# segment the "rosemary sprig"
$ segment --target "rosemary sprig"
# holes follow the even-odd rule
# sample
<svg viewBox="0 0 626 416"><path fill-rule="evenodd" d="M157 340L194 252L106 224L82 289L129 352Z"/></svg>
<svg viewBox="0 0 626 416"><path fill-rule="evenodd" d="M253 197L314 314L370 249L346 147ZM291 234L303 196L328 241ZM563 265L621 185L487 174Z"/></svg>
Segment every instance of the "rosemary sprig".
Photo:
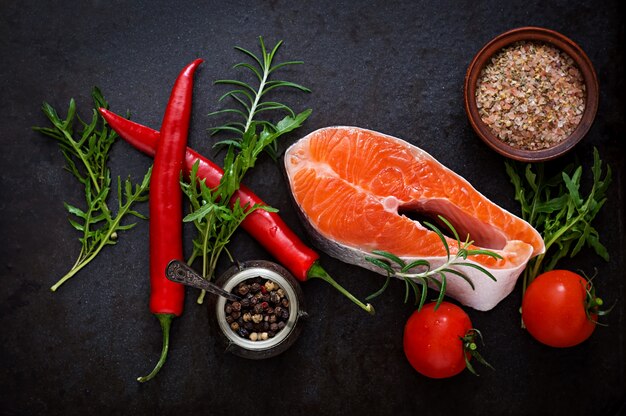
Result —
<svg viewBox="0 0 626 416"><path fill-rule="evenodd" d="M397 277L403 279L405 283L405 295L404 302L407 303L412 290L415 298L415 303L420 311L427 299L428 284L430 283L437 287L438 295L435 308L439 307L445 296L447 281L446 274L452 274L464 279L474 290L474 285L470 278L463 273L459 268L469 267L480 271L496 282L496 279L489 271L476 263L468 262L466 258L477 255L485 255L497 259L502 259L500 255L490 250L478 249L469 249L473 242L468 234L465 241L461 242L458 233L449 221L441 216L437 217L448 227L456 239L457 247L457 253L452 255L448 242L442 232L434 225L428 222L423 222L426 226L435 232L441 240L446 252L446 262L439 267L431 268L431 264L427 260L419 259L408 263L401 258L389 252L378 250L372 251L373 257L365 257L365 260L387 272L387 278L382 288L365 299L370 300L382 294L389 284L391 277Z"/></svg>
<svg viewBox="0 0 626 416"><path fill-rule="evenodd" d="M515 189L515 198L521 205L522 218L531 224L544 238L546 252L531 260L524 272L523 291L540 273L554 269L562 258L576 256L585 245L589 246L605 261L609 260L609 253L600 241L598 232L591 224L593 220L606 201L606 193L611 181L611 168L606 166L606 174L602 177L602 162L599 156L598 150L594 148L594 160L592 168L592 186L587 196L581 195L582 166L569 165L561 172L550 178L545 178L544 163L522 165L506 163L506 171Z"/></svg>
<svg viewBox="0 0 626 416"><path fill-rule="evenodd" d="M262 37L258 37L261 50L261 58L248 50L238 46L234 48L251 58L252 63L245 62L237 63L233 68L242 68L250 71L259 83L255 86L243 81L232 79L223 79L215 81L215 84L231 85L233 89L225 93L219 98L220 102L230 97L237 107L223 109L210 113L209 116L224 114L234 114L235 119L224 124L210 129L211 135L223 132L234 134L233 137L216 142L214 147L233 147L242 151L246 146L241 139L252 126L253 121L263 127L262 141L268 141L262 146L274 160L277 155L277 141L268 139L269 135L281 135L298 127L309 116L311 109L297 115L290 107L283 103L266 100L266 95L272 90L280 88L290 88L309 93L309 89L299 84L288 81L270 79L277 70L290 66L303 64L303 61L288 61L275 64L274 59L283 42L279 41L269 53L266 48ZM285 116L280 122L275 124L267 119L258 120L257 116L265 112L277 112L284 112Z"/></svg>
<svg viewBox="0 0 626 416"><path fill-rule="evenodd" d="M93 88L92 95L94 105L91 122L87 123L77 115L75 100L71 98L66 118L61 119L54 108L45 102L42 109L53 127L33 127L33 129L56 140L66 161L65 169L69 171L84 188L85 205L82 209L64 202L64 205L73 218L69 219L70 224L81 233L80 241L81 249L74 265L50 290L55 291L65 282L92 261L105 246L117 244L118 232L128 230L134 227L136 223L123 224L123 219L128 215L143 219L147 218L133 208L135 204L147 200L151 168L145 175L141 183L134 185L129 178L122 182L119 176L117 180L118 207L115 215L106 204L111 191L111 173L107 164L111 148L117 137L115 132L108 128L96 108L109 107L98 88Z"/></svg>
<svg viewBox="0 0 626 416"><path fill-rule="evenodd" d="M183 191L190 201L190 214L184 218L184 222L193 222L197 231L193 246L193 252L187 264L191 264L198 257L202 258L202 275L208 279L212 279L219 258L224 251L232 258L226 247L231 237L244 219L257 208L275 212L276 210L267 206L241 204L239 200L229 203L238 189L245 174L252 168L263 151L268 152L275 160L277 151L277 141L279 137L301 126L311 113L310 109L297 114L286 104L266 100L268 92L281 88L293 88L300 91L309 92L307 88L289 81L274 80L272 76L281 68L302 63L301 61L293 61L274 63L275 56L283 42L279 42L268 52L261 36L259 40L261 52L260 57L241 47L235 48L251 59L252 63L244 62L234 65L235 69L241 68L252 72L258 83L254 86L246 82L232 79L219 80L214 83L229 85L235 87L219 98L220 102L229 97L233 100L236 108L228 108L210 113L210 115L234 115L236 119L210 130L211 134L224 133L233 134L230 138L216 142L215 146L228 148L224 161L224 174L217 188L209 189L196 175L196 168L191 172L189 184L182 184ZM279 112L283 117L276 123L269 120L268 115ZM198 303L203 303L204 291L198 297Z"/></svg>

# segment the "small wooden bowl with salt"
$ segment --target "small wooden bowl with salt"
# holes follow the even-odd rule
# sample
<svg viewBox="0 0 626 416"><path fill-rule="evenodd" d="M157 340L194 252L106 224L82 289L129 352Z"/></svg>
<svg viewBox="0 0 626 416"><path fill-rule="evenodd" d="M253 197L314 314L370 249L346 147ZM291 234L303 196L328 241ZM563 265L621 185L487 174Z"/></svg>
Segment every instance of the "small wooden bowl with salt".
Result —
<svg viewBox="0 0 626 416"><path fill-rule="evenodd" d="M529 162L547 161L562 155L572 149L589 131L597 111L599 90L597 78L592 63L582 49L574 42L560 33L548 29L536 27L522 27L505 32L489 42L479 51L470 64L466 73L464 89L465 108L471 125L480 138L495 151L514 160Z"/></svg>

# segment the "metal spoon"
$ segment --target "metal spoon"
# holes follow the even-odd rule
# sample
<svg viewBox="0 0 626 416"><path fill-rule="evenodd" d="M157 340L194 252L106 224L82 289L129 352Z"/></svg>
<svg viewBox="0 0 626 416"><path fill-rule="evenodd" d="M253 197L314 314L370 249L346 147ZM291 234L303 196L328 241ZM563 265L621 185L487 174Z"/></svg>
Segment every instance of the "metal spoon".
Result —
<svg viewBox="0 0 626 416"><path fill-rule="evenodd" d="M171 281L207 291L208 292L225 298L232 301L240 301L241 297L227 291L200 276L197 272L183 262L174 259L169 262L165 271L166 277Z"/></svg>

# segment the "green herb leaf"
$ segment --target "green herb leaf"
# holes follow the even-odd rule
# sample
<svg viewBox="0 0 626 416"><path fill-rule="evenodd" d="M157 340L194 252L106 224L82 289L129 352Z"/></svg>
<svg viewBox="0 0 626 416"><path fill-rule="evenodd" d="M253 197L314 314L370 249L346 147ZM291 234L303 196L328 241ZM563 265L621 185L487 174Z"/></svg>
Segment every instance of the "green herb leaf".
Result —
<svg viewBox="0 0 626 416"><path fill-rule="evenodd" d="M386 258L392 261L397 264L401 267L405 266L405 262L397 256L391 253L384 251L379 250L375 250L371 253L385 258Z"/></svg>
<svg viewBox="0 0 626 416"><path fill-rule="evenodd" d="M450 268L446 268L442 270L442 271L446 273L454 274L466 281L470 286L473 290L475 290L475 286L473 282L464 274L457 270Z"/></svg>
<svg viewBox="0 0 626 416"><path fill-rule="evenodd" d="M606 249L600 242L598 233L591 224L606 201L606 193L611 181L611 169L606 165L606 175L602 177L603 169L598 150L593 148L592 186L586 195L580 186L583 175L583 166L570 164L558 174L547 180L543 177L544 164L527 164L524 169L526 180L526 186L521 182L519 172L522 168L517 165L505 164L506 171L515 189L515 198L519 201L523 216L543 237L546 247L545 253L531 260L524 271L524 289L528 286L537 275L545 271L552 270L562 258L577 256L587 244L600 256L608 262L609 255ZM535 167L537 174L533 172Z"/></svg>
<svg viewBox="0 0 626 416"><path fill-rule="evenodd" d="M387 288L392 277L388 274L386 279L385 282L381 288L372 294L366 297L366 301L369 301L377 297L383 293Z"/></svg>
<svg viewBox="0 0 626 416"><path fill-rule="evenodd" d="M393 268L388 263L377 258L369 257L365 257L365 260L371 263L376 266L381 268L385 270L391 275L395 274L395 272Z"/></svg>
<svg viewBox="0 0 626 416"><path fill-rule="evenodd" d="M413 269L419 267L423 267L427 270L431 269L430 268L430 263L425 260L419 259L407 264L403 267L402 266L401 272L406 273Z"/></svg>
<svg viewBox="0 0 626 416"><path fill-rule="evenodd" d="M286 88L295 89L308 92L309 90L295 83L274 79L275 73L286 66L298 64L299 60L275 64L274 59L282 42L278 42L269 52L265 46L263 38L259 38L260 56L247 49L234 47L251 62L242 62L235 64L233 68L252 78L253 82L236 79L222 79L214 82L218 85L224 85L231 88L219 98L219 102L232 101L234 107L211 112L209 116L232 117L224 123L209 130L210 134L227 134L227 138L217 141L213 147L220 149L227 148L224 160L224 173L218 186L214 189L210 189L197 178L197 165L192 168L189 183L180 183L183 191L189 201L190 213L185 217L184 221L193 223L197 233L193 241L193 252L187 263L191 264L197 258L202 258L202 276L208 279L212 278L220 256L225 253L232 258L226 248L233 234L248 215L258 209L274 212L278 210L265 205L241 205L241 201L237 200L230 204L246 173L255 166L258 157L265 152L275 159L277 155L277 138L301 126L311 113L310 109L297 114L286 104L273 100L267 100L270 91ZM268 118L277 114L281 119L275 124ZM203 294L197 300L201 304Z"/></svg>
<svg viewBox="0 0 626 416"><path fill-rule="evenodd" d="M424 222L424 226L425 225L436 233L440 239L441 240L446 252L448 260L450 259L450 251L449 246L445 237L439 229L434 225L428 222Z"/></svg>
<svg viewBox="0 0 626 416"><path fill-rule="evenodd" d="M459 277L468 283L474 291L475 286L469 277L454 268L460 266L473 268L495 281L496 279L488 270L479 265L465 261L467 257L483 255L498 259L503 258L498 254L490 250L480 249L469 249L471 242L468 235L466 242L462 244L455 228L447 219L440 217L441 221L447 226L456 238L459 248L454 256L452 256L446 239L439 229L431 223L424 223L438 235L447 254L447 261L441 266L433 268L427 260L421 259L414 260L407 264L403 259L391 253L380 250L373 250L372 254L379 257L372 257L366 256L364 259L379 268L383 269L389 277L393 276L403 279L405 283L405 303L408 302L411 287L415 296L415 303L419 305L418 310L426 303L427 293L429 283L438 289L437 306L443 301L447 287L447 274L451 274ZM370 296L378 296L386 289L386 285ZM422 287L421 291L415 282L417 280ZM397 269L391 266L390 262L395 264Z"/></svg>
<svg viewBox="0 0 626 416"><path fill-rule="evenodd" d="M47 103L43 103L42 110L53 127L34 127L33 129L57 141L66 163L65 169L73 175L84 188L84 206L79 207L74 204L64 203L65 208L74 218L69 219L70 225L81 233L79 239L81 249L74 266L50 289L54 291L92 261L106 245L116 245L119 232L128 230L134 227L136 223L122 224L123 220L128 216L146 218L133 208L137 203L146 201L149 187L150 169L146 174L142 182L134 186L128 178L122 185L121 179L117 177L117 214L110 209L107 202L111 189L111 173L107 164L112 146L118 135L108 126L96 109L109 107L99 88L94 88L92 92L93 106L89 123L82 121L77 113L76 100L70 100L66 118L62 120L56 110Z"/></svg>

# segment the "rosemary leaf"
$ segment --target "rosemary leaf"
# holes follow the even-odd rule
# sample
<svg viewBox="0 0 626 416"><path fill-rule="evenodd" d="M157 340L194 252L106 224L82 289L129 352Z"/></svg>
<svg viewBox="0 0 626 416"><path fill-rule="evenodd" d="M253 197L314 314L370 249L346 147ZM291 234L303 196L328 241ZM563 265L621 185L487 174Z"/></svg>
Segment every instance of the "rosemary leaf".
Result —
<svg viewBox="0 0 626 416"><path fill-rule="evenodd" d="M406 273L413 269L417 267L424 267L426 271L430 270L430 263L425 260L420 259L413 261L403 266L400 271L403 273Z"/></svg>
<svg viewBox="0 0 626 416"><path fill-rule="evenodd" d="M365 257L365 260L387 271L389 275L394 275L395 273L394 269L387 263L377 258L369 257Z"/></svg>
<svg viewBox="0 0 626 416"><path fill-rule="evenodd" d="M438 297L436 301L435 308L434 307L435 311L440 305L443 301L446 290L447 284L446 274L443 271L439 273L441 280L440 279L441 286L440 288Z"/></svg>
<svg viewBox="0 0 626 416"><path fill-rule="evenodd" d="M377 297L383 293L387 288L391 279L391 276L388 274L386 279L385 282L381 288L367 297L366 298L367 301L369 301Z"/></svg>
<svg viewBox="0 0 626 416"><path fill-rule="evenodd" d="M390 260L401 266L401 267L405 265L405 262L398 257L391 253L390 253L383 251L378 250L374 250L373 252L372 250L372 254L378 255L385 258Z"/></svg>
<svg viewBox="0 0 626 416"><path fill-rule="evenodd" d="M502 259L500 255L492 251L484 249L469 249L471 242L468 234L466 242L462 244L455 228L448 220L440 216L440 220L449 228L455 237L459 248L453 257L445 237L437 227L429 223L424 223L438 235L447 254L446 263L435 268L425 259L416 259L408 263L397 255L381 250L375 250L371 252L372 256L367 256L363 259L384 270L389 277L394 276L405 280L405 304L408 300L410 291L408 287L412 287L419 310L426 303L427 293L429 283L438 289L437 306L443 301L447 287L447 274L458 276L468 283L474 291L475 286L469 277L454 267L460 266L473 268L495 281L497 279L488 270L477 264L465 261L470 256L484 255L497 259ZM383 288L378 290L374 295L379 296L387 286L386 283ZM421 291L417 286L417 281L422 287Z"/></svg>
<svg viewBox="0 0 626 416"><path fill-rule="evenodd" d="M440 239L441 240L446 252L448 260L450 259L450 251L449 246L445 237L439 229L434 225L428 222L424 222L424 224L436 233Z"/></svg>
<svg viewBox="0 0 626 416"><path fill-rule="evenodd" d="M300 127L311 114L311 109L297 113L286 104L266 99L271 90L287 88L308 92L307 88L293 82L275 79L275 72L286 66L302 63L298 61L275 63L274 59L282 43L278 42L269 52L264 43L263 38L259 36L260 56L242 47L234 47L249 60L235 64L233 68L253 78L253 82L237 79L220 79L214 83L231 88L219 98L219 102L232 101L233 106L212 112L208 116L232 117L224 123L208 130L210 134L227 134L228 138L217 141L213 146L218 149L226 148L224 163L224 173L218 187L209 190L204 181L197 178L197 164L192 168L189 183L182 182L181 186L190 204L190 212L183 221L193 223L197 233L193 240L193 251L188 262L198 258L202 260L202 277L212 279L219 259L223 253L230 254L226 248L232 236L244 219L258 208L274 213L276 210L268 206L243 204L238 200L231 202L247 172L254 167L259 156L265 152L275 160L277 156L277 142L280 137ZM270 118L277 114L280 121L274 123ZM197 302L202 302L202 293Z"/></svg>

